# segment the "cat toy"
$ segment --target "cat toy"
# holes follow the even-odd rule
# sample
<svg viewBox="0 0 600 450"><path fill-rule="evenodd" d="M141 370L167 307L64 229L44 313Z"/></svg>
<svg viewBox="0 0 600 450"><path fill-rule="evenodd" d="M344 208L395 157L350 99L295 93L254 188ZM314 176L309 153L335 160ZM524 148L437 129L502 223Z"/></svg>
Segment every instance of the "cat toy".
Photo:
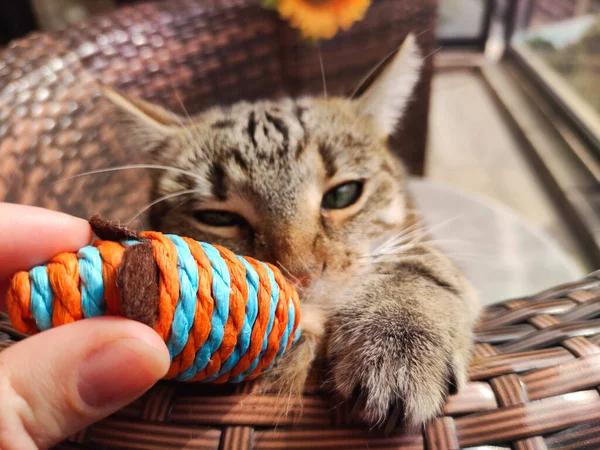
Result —
<svg viewBox="0 0 600 450"><path fill-rule="evenodd" d="M94 217L89 221L99 239L75 253L63 253L53 258L48 264L16 273L12 278L6 299L9 316L15 328L24 334L32 334L82 319L108 315L125 317L150 325L165 341L171 357L171 366L165 378L181 381L198 381L218 383L235 383L254 378L275 364L300 336L300 310L298 293L275 266L247 257L241 257L224 248L184 237L153 232L138 232Z"/></svg>

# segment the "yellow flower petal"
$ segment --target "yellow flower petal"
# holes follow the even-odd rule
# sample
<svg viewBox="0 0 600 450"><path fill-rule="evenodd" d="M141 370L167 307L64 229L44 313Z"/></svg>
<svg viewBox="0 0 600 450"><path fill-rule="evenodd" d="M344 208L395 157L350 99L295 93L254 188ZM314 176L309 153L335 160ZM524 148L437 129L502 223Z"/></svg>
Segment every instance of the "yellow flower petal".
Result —
<svg viewBox="0 0 600 450"><path fill-rule="evenodd" d="M347 29L354 23L363 18L370 4L370 0L280 0L278 10L281 17L289 21L292 27L299 29L304 37L316 39L333 37L340 28Z"/></svg>

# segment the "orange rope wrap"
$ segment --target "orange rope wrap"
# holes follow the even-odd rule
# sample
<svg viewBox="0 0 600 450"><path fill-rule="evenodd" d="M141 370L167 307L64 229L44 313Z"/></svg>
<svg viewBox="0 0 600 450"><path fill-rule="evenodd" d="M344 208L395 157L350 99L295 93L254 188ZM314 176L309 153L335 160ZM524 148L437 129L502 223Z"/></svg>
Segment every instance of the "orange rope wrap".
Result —
<svg viewBox="0 0 600 450"><path fill-rule="evenodd" d="M268 274L266 270L257 260L247 257L246 259L258 274L260 282L258 292L258 302L259 308L257 317L252 332L250 348L240 360L236 366L232 369L231 376L235 377L245 372L250 367L252 362L257 358L260 353L263 344L262 340L267 329L270 313L271 286L268 282Z"/></svg>
<svg viewBox="0 0 600 450"><path fill-rule="evenodd" d="M96 241L94 245L98 250L102 258L102 272L104 284L104 297L107 307L106 315L120 315L120 295L116 285L116 272L122 261L123 254L125 250L123 246L116 242L108 241Z"/></svg>
<svg viewBox="0 0 600 450"><path fill-rule="evenodd" d="M207 380L215 383L255 378L295 341L300 321L300 305L297 291L285 279L277 267L244 257L247 267L230 249L202 244L192 239L170 237L158 232L142 232L139 239L150 241L158 275L158 313L154 328L165 342L175 339L174 327L187 333L172 355L172 364L165 378L174 379L189 371L194 371L185 380L196 381ZM17 330L34 335L44 324L45 329L84 319L86 309L82 307L84 294L90 297L92 284L81 277L89 277L90 266L80 266L81 253L62 253L51 260L41 272L48 279L33 286L33 272L20 271L12 278L6 298L10 319ZM122 315L121 296L116 280L127 246L135 245L136 241L125 243L109 241L96 241L92 246L84 248L96 251L97 282L102 283L99 299L104 306L103 315ZM217 348L205 346L212 335L216 301L213 283L215 267L211 259L219 255L228 271L228 315L221 315L222 336ZM187 294L179 278L181 270L189 270L189 263L196 273L193 295ZM248 299L249 292L246 267L257 272L253 277L256 293L250 317ZM273 289L269 276L274 277L279 294L275 310L270 307L277 294ZM188 246L187 260L182 261L176 244ZM199 363L201 349L211 348L204 364ZM191 318L182 329L181 317ZM272 319L272 325L265 344L265 335ZM214 254L209 258L206 251L211 248ZM176 313L180 315L180 322L175 322ZM196 303L179 303L191 299ZM286 341L282 340L286 333L290 334ZM288 321L294 315L293 326ZM244 340L240 341L244 327ZM225 314L227 309L221 309L221 314Z"/></svg>
<svg viewBox="0 0 600 450"><path fill-rule="evenodd" d="M214 301L211 290L212 278L212 271L210 263L200 245L194 240L187 238L183 238L188 245L198 267L199 273L199 282L195 318L187 343L182 353L174 359L168 372L165 378L170 379L174 378L177 374L186 370L192 365L196 353L205 342L211 330L210 319L213 312L214 305Z"/></svg>
<svg viewBox="0 0 600 450"><path fill-rule="evenodd" d="M38 332L37 326L30 308L30 293L31 287L29 279L29 274L26 272L18 272L12 279L6 296L7 310L14 327L19 331L29 334L34 334Z"/></svg>

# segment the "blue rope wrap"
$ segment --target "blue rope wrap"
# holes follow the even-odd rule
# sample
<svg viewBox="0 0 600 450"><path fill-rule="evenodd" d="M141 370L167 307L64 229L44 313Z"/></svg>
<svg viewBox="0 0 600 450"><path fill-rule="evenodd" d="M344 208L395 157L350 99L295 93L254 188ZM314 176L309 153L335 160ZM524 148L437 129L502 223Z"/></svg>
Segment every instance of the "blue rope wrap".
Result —
<svg viewBox="0 0 600 450"><path fill-rule="evenodd" d="M251 335L256 319L258 311L258 298L257 294L259 282L258 274L250 264L242 258L238 256L237 258L242 262L246 270L246 280L248 287L248 296L246 304L246 310L244 323L238 336L234 351L221 367L218 373L204 380L209 382L221 376L233 368L239 361L249 348Z"/></svg>
<svg viewBox="0 0 600 450"><path fill-rule="evenodd" d="M267 330L264 335L263 344L261 351L257 357L246 371L237 377L231 379L230 382L237 383L243 381L243 379L252 373L260 361L260 360L266 351L268 346L268 337L272 330L276 310L279 299L279 287L275 280L272 270L265 264L261 262L261 264L266 268L271 289L271 296L269 320Z"/></svg>
<svg viewBox="0 0 600 450"><path fill-rule="evenodd" d="M268 349L269 337L272 331L279 300L288 302L287 325L280 338L278 351L268 369L284 354L298 313L291 298L279 298L284 294L277 283L273 271L267 264L260 262L266 271L268 280L261 280L253 266L244 257L236 256L245 269L245 281L247 285L247 294L244 321L240 330L232 353L222 364L218 372L202 381L210 382L230 372L247 353L251 345L252 333L257 321L259 309L259 290L262 282L270 286L270 296L268 308L268 319L259 353L244 372L235 377L230 377L229 382L238 383L253 373ZM217 248L205 243L199 242L210 263L212 271L211 293L214 301L213 311L210 320L210 331L206 340L196 353L192 365L175 379L181 381L188 381L206 368L212 357L222 345L225 325L229 319L231 287L232 281L228 266ZM195 317L198 299L199 275L197 263L186 241L177 235L166 235L174 245L177 253L177 269L180 285L179 300L174 311L170 334L166 343L172 360L180 354L187 345ZM77 253L83 318L103 316L107 310L104 296L103 261L99 249L92 245L81 248ZM54 297L46 266L38 266L30 271L30 309L38 329L42 331L52 328L53 303ZM139 245L141 241L129 239L121 242L123 246ZM301 332L299 326L293 337L293 343L299 339Z"/></svg>
<svg viewBox="0 0 600 450"><path fill-rule="evenodd" d="M182 351L186 344L193 324L196 307L199 278L198 269L196 263L186 242L180 237L173 235L166 235L174 244L177 250L178 262L177 261L180 286L180 298L175 310L172 324L171 333L167 342L167 346L172 360Z"/></svg>
<svg viewBox="0 0 600 450"><path fill-rule="evenodd" d="M104 284L102 270L102 259L99 250L93 246L86 246L77 253L81 284L82 306L82 311L85 318L97 317L104 315L106 307L104 299Z"/></svg>
<svg viewBox="0 0 600 450"><path fill-rule="evenodd" d="M292 331L295 319L295 308L293 303L290 298L285 300L289 302L288 315L288 321L286 329L283 334L280 341L279 349L275 358L269 366L267 370L271 369L279 358L282 356L285 351L290 335Z"/></svg>
<svg viewBox="0 0 600 450"><path fill-rule="evenodd" d="M229 299L231 279L227 265L216 248L206 243L200 243L213 269L212 286L212 290L214 302L214 307L211 319L211 330L207 340L196 353L194 362L191 367L177 377L177 380L186 381L192 378L199 372L205 368L214 352L220 347L224 334L224 327L229 315Z"/></svg>
<svg viewBox="0 0 600 450"><path fill-rule="evenodd" d="M29 272L31 281L30 302L30 307L38 329L42 331L52 328L52 318L53 306L52 308L53 295L47 271L45 266L37 266Z"/></svg>

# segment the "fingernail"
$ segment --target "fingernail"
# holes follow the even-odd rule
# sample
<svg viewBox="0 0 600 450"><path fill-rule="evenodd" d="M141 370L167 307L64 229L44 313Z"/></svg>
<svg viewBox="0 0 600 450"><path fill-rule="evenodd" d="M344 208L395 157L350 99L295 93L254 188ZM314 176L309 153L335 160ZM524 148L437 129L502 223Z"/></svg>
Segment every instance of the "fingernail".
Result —
<svg viewBox="0 0 600 450"><path fill-rule="evenodd" d="M121 339L108 344L91 353L81 367L79 375L78 388L81 399L89 405L95 408L113 407L127 404L141 395L166 374L170 363L169 356L163 343L157 335L156 338L135 339L131 338Z"/></svg>

